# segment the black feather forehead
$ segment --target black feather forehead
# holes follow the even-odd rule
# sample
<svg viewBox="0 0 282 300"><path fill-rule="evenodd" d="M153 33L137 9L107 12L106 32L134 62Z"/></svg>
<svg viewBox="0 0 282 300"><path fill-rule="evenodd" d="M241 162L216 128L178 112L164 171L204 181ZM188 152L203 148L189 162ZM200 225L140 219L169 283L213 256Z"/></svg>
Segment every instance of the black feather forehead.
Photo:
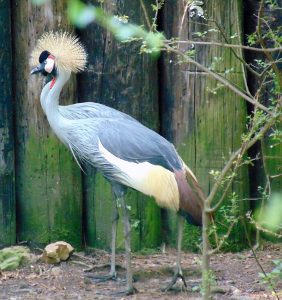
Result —
<svg viewBox="0 0 282 300"><path fill-rule="evenodd" d="M39 63L41 63L47 59L49 57L50 53L49 51L45 50L40 54L39 59Z"/></svg>

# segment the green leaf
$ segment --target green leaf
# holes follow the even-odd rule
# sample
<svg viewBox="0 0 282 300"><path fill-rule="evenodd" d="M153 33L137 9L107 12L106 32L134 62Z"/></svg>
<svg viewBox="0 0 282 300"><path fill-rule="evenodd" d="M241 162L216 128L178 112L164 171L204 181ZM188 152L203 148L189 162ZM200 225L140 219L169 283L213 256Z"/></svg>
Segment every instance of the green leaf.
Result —
<svg viewBox="0 0 282 300"><path fill-rule="evenodd" d="M276 193L272 195L271 195L265 208L258 221L261 225L273 231L277 231L277 230L281 229L282 223L282 194L280 193Z"/></svg>
<svg viewBox="0 0 282 300"><path fill-rule="evenodd" d="M71 0L69 1L68 10L68 14L71 22L76 26L80 28L84 28L85 27L95 20L96 14L95 7L86 5L80 1L78 0Z"/></svg>

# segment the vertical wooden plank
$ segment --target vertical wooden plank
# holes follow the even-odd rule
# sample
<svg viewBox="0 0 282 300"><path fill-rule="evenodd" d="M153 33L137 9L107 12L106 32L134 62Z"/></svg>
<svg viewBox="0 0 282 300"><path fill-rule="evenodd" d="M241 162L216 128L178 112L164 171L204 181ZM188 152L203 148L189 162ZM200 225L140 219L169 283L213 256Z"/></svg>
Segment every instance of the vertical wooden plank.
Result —
<svg viewBox="0 0 282 300"><path fill-rule="evenodd" d="M158 110L157 62L148 55L139 55L140 44L136 43L124 44L117 42L111 34L94 23L81 32L81 37L89 53L89 64L87 72L81 75L79 83L79 101L90 101L99 102L118 109L135 117L148 127L157 130L159 125ZM110 247L110 233L112 204L110 186L100 175L89 171L85 177L86 205L86 236L87 244L96 247ZM132 230L132 245L135 250L141 247L154 247L160 244L160 211L152 200L134 191L129 191L127 195L127 201L131 208L131 222L136 225ZM145 17L139 1L132 1L128 0L116 1L105 0L101 6L110 14L129 17L129 21L138 24L145 24ZM123 245L122 223L118 230L119 247ZM150 10L150 1L144 1L146 7ZM89 1L94 4L98 2Z"/></svg>
<svg viewBox="0 0 282 300"><path fill-rule="evenodd" d="M281 133L282 127L282 122L280 121L273 130L270 130L263 140L262 143L262 152L264 161L265 173L269 178L271 186L271 192L274 193L278 192L281 193L282 191L282 144L274 140L271 136L274 130L280 131ZM272 30L276 30L282 27L282 13L281 9L282 5L282 1L278 0L277 4L279 8L273 8L267 3L265 4L264 9L264 18L268 20L268 24L262 23L262 27L263 32L268 33L270 27ZM264 101L266 105L270 107L273 95L272 89L275 89L274 84L268 84L268 86L265 90L264 95ZM278 61L282 56L280 52L272 54L274 61ZM266 42L267 46L273 47L273 42L270 37ZM279 70L282 74L282 69L280 64ZM280 95L281 97L282 88L280 85Z"/></svg>
<svg viewBox="0 0 282 300"><path fill-rule="evenodd" d="M162 72L163 76L160 81L162 85L161 109L163 118L162 129L165 136L176 143L179 152L182 157L195 173L206 195L212 186L212 180L208 173L212 170L220 170L231 153L240 146L241 136L245 128L246 106L243 100L225 88L218 88L215 95L213 92L217 86L216 82L203 72L190 65L179 65L175 56L171 54L165 54L162 63ZM214 22L196 18L185 17L181 31L180 26L185 2L169 0L165 3L163 18L164 32L168 38L177 36L181 33L180 39L190 39L195 38L195 33L206 31L211 28L216 29ZM221 60L219 64L215 64L215 70L228 79L239 86L243 86L242 71L241 66L229 49L206 46L196 46L195 60L210 68L216 58ZM225 31L228 36L239 34L241 1L226 1L213 0L203 2L209 20L216 20ZM236 191L240 199L248 197L248 173L246 168L242 168L238 178L232 187L232 191ZM199 235L193 236L192 232L198 232L189 226L185 234L185 246L198 240ZM213 30L206 33L206 40L225 41L218 32ZM233 240L235 245L238 241L242 241L243 237L238 226L234 231ZM246 209L242 206L243 201L239 201L242 215ZM188 50L188 46L181 46L183 50ZM172 217L171 226L176 223ZM239 42L237 37L232 42Z"/></svg>
<svg viewBox="0 0 282 300"><path fill-rule="evenodd" d="M12 60L11 37L10 3L8 0L0 0L0 25L1 29L0 34L0 72L1 76L0 83L0 160L0 248L3 246L15 243L16 237L15 204L14 156L13 119L12 83Z"/></svg>
<svg viewBox="0 0 282 300"><path fill-rule="evenodd" d="M54 240L63 239L77 246L81 246L82 231L81 218L82 214L81 203L82 195L80 171L70 154L52 132L40 106L39 97L45 79L39 76L30 76L29 56L37 40L44 32L52 29L56 30L65 29L72 30L68 22L65 10L67 2L66 0L56 1L49 1L41 6L33 6L30 0L21 1L15 0L13 4L14 66L16 70L14 79L15 85L16 118L17 124L16 128L17 138L16 144L17 150L16 162L17 170L17 192L18 208L19 240L27 240L36 243L46 243ZM75 78L72 78L61 95L61 104L74 103L75 95Z"/></svg>
<svg viewBox="0 0 282 300"><path fill-rule="evenodd" d="M264 187L267 181L266 176L270 179L271 193L281 192L282 180L281 172L282 156L282 145L275 142L269 135L273 132L272 128L263 139L261 142L255 144L250 151L250 155L253 157L258 154L260 159L256 160L253 167L250 168L250 176L252 179L250 186L251 198L257 199L261 199L261 191L257 189L259 186ZM257 19L260 1L255 1L247 0L244 5L245 13L245 22L244 27L246 36L256 31ZM263 21L262 26L262 31L269 32L269 27L275 29L282 25L282 16L281 9L270 9L269 4L265 4L264 11L264 15L268 21L268 27ZM245 55L247 63L253 63L257 60L265 60L265 55L261 53L245 51ZM248 73L248 83L251 93L255 94L259 87L259 81L257 77L250 73ZM272 91L273 86L269 81L262 97L265 106L269 106L271 103ZM251 202L251 207L254 211L259 208L262 202L259 200ZM277 61L281 55L278 51L277 53L271 53ZM282 127L281 122L274 128L281 131ZM272 41L265 41L271 48L272 46ZM281 7L282 5L282 1L280 0L276 3ZM251 18L248 16L254 16Z"/></svg>

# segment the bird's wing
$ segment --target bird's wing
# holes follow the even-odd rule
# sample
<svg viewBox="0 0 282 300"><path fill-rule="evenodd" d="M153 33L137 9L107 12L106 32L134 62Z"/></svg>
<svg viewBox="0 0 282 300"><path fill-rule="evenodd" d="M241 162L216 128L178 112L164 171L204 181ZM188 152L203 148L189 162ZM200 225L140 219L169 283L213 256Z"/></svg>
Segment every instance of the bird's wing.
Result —
<svg viewBox="0 0 282 300"><path fill-rule="evenodd" d="M83 102L65 106L59 106L59 111L61 115L68 119L72 119L73 120L78 119L101 118L110 118L117 119L115 118L128 119L133 121L137 121L134 118L124 113L120 112L117 110L99 103L89 102Z"/></svg>
<svg viewBox="0 0 282 300"><path fill-rule="evenodd" d="M183 168L182 163L173 145L157 133L144 126L140 123L136 121L135 122L128 119L118 119L114 120L109 120L105 126L102 126L98 132L98 138L105 149L115 156L125 161L139 163L144 162L148 162L154 165L159 165L171 171L174 170L179 170Z"/></svg>

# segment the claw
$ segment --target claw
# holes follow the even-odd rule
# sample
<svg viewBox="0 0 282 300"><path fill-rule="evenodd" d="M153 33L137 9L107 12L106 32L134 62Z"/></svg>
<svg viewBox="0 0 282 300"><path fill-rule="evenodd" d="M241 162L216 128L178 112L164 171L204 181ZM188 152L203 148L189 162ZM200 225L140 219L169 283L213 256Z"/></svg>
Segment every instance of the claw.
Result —
<svg viewBox="0 0 282 300"><path fill-rule="evenodd" d="M173 287L177 281L177 280L179 277L182 281L186 290L187 290L187 284L185 278L182 273L183 272L179 271L175 273L171 281L166 287L161 290L164 292L165 292L169 291L173 289Z"/></svg>

